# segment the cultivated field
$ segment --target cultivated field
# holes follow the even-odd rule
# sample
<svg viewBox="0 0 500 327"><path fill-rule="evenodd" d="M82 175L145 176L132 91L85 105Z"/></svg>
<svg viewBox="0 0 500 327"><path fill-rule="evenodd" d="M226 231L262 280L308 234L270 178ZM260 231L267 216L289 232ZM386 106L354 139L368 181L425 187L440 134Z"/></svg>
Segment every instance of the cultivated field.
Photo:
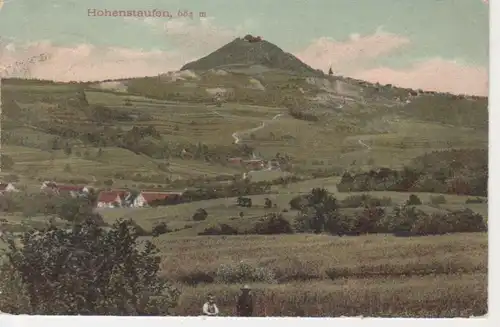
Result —
<svg viewBox="0 0 500 327"><path fill-rule="evenodd" d="M217 279L227 278L231 273L218 272L222 264L233 267L233 274L237 274L237 266L241 261L252 267L260 268L273 274L275 282L256 281L252 285L255 290L258 315L319 316L361 315L370 316L456 316L481 315L486 312L487 292L487 234L460 234L437 237L399 238L391 236L379 235L359 237L340 237L305 235L279 236L178 237L165 236L154 241L160 248L164 257L162 273L177 282L182 291L180 303L175 313L181 315L197 315L206 295L211 292L215 295L224 315L233 315L235 298L241 285L237 283L223 283ZM206 283L191 285L201 281Z"/></svg>

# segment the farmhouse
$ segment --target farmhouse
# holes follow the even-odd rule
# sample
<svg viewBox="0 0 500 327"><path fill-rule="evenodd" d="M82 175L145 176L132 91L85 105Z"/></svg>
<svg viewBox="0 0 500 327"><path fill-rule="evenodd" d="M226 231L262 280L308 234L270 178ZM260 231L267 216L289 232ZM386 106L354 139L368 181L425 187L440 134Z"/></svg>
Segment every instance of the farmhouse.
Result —
<svg viewBox="0 0 500 327"><path fill-rule="evenodd" d="M48 181L46 181L42 183L41 190L44 192L49 192L57 194L65 194L69 195L73 197L77 197L85 194L89 194L90 188L85 186L71 185L60 185L54 182Z"/></svg>
<svg viewBox="0 0 500 327"><path fill-rule="evenodd" d="M101 191L98 196L97 203L97 208L113 208L126 206L125 205L130 196L130 192L123 190L113 190L109 191Z"/></svg>
<svg viewBox="0 0 500 327"><path fill-rule="evenodd" d="M161 201L170 198L180 197L183 194L179 192L141 192L132 200L131 207L144 207L149 206L155 201Z"/></svg>
<svg viewBox="0 0 500 327"><path fill-rule="evenodd" d="M243 163L247 168L256 169L262 169L265 165L265 161L260 159L250 159L252 160L247 160L243 161Z"/></svg>
<svg viewBox="0 0 500 327"><path fill-rule="evenodd" d="M12 183L0 183L0 194L4 194L6 192L18 192L18 191Z"/></svg>
<svg viewBox="0 0 500 327"><path fill-rule="evenodd" d="M239 157L235 157L231 158L228 158L228 162L234 164L241 164L243 161L243 159Z"/></svg>
<svg viewBox="0 0 500 327"><path fill-rule="evenodd" d="M45 192L57 192L57 185L55 182L51 181L44 181L40 189Z"/></svg>

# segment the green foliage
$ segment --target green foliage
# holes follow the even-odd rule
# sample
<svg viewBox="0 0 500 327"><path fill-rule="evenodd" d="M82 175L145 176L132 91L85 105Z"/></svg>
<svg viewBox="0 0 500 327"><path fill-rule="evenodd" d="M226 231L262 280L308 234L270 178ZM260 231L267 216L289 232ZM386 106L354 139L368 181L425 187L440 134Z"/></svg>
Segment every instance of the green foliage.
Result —
<svg viewBox="0 0 500 327"><path fill-rule="evenodd" d="M407 203L412 203L401 207L397 206L393 210L382 208L379 201L374 201L369 197L357 196L359 197L346 198L345 206L356 207L361 203L364 207L363 211L350 215L338 211L336 199L324 189L314 189L302 199L308 201L301 208L293 224L295 232L311 232L318 233L325 232L336 235L357 235L373 233L391 233L402 236L468 232L481 232L487 230L486 223L481 215L475 213L469 209L442 213L427 214L414 206L422 203L417 196L411 195Z"/></svg>
<svg viewBox="0 0 500 327"><path fill-rule="evenodd" d="M342 208L355 208L368 206L372 207L373 206L390 206L392 203L392 199L389 197L378 198L374 196L367 194L362 194L360 195L352 195L347 197L340 202L339 206Z"/></svg>
<svg viewBox="0 0 500 327"><path fill-rule="evenodd" d="M152 236L155 237L171 232L171 230L170 230L165 222L162 222L155 225L152 230Z"/></svg>
<svg viewBox="0 0 500 327"><path fill-rule="evenodd" d="M100 226L105 225L103 218L98 214L94 212L92 204L88 198L82 197L75 198L69 197L56 197L55 214L66 221L80 223L86 220L90 219Z"/></svg>
<svg viewBox="0 0 500 327"><path fill-rule="evenodd" d="M302 195L299 195L292 198L289 203L291 209L297 210L301 210L302 209L309 204L306 196Z"/></svg>
<svg viewBox="0 0 500 327"><path fill-rule="evenodd" d="M53 227L37 232L26 232L21 237L21 247L12 239L8 240L9 248L7 253L8 267L18 281L19 289L11 290L16 293L3 294L2 297L25 295L25 306L8 308L13 313L55 315L168 315L170 309L176 305L180 294L169 282L159 277L160 261L157 250L151 242L146 242L139 247L138 236L130 221L121 220L114 224L110 230L103 230L90 219L80 224L77 224L69 231Z"/></svg>
<svg viewBox="0 0 500 327"><path fill-rule="evenodd" d="M276 283L276 278L275 273L271 270L267 268L261 267L255 267L249 264L242 262L235 264L222 264L217 270L215 274L215 281L221 283L248 283L253 282Z"/></svg>
<svg viewBox="0 0 500 327"><path fill-rule="evenodd" d="M268 235L277 234L290 234L295 233L289 221L287 220L280 214L273 213L266 216L260 219L253 227L250 232L252 234Z"/></svg>
<svg viewBox="0 0 500 327"><path fill-rule="evenodd" d="M289 108L288 111L289 115L296 119L308 121L315 122L319 121L319 117L311 113L306 112L298 109L296 108Z"/></svg>
<svg viewBox="0 0 500 327"><path fill-rule="evenodd" d="M219 224L219 225L206 228L203 232L198 233L198 235L238 235L238 230L231 226L226 224Z"/></svg>
<svg viewBox="0 0 500 327"><path fill-rule="evenodd" d="M411 194L409 197L409 198L406 203L407 206L420 205L422 204L422 202L418 196L414 194Z"/></svg>
<svg viewBox="0 0 500 327"><path fill-rule="evenodd" d="M346 171L337 187L340 192L388 191L405 192L428 192L483 196L487 196L488 186L488 154L486 150L478 149L464 149L460 150L436 151L420 156L412 160L410 164L402 170L395 170L387 168L382 168L352 175Z"/></svg>
<svg viewBox="0 0 500 327"><path fill-rule="evenodd" d="M201 208L198 208L194 214L193 213L192 219L195 221L202 221L207 219L208 215L207 211L205 209Z"/></svg>
<svg viewBox="0 0 500 327"><path fill-rule="evenodd" d="M484 203L485 201L484 199L477 197L475 198L469 198L464 202L467 204L475 204Z"/></svg>
<svg viewBox="0 0 500 327"><path fill-rule="evenodd" d="M241 196L237 198L237 205L243 207L252 207L252 199L247 197L243 197Z"/></svg>
<svg viewBox="0 0 500 327"><path fill-rule="evenodd" d="M337 201L326 189L314 188L306 197L307 205L301 209L299 214L295 221L295 228L299 231L303 232L310 231L316 233L327 231L334 233L340 228L338 218L339 218Z"/></svg>

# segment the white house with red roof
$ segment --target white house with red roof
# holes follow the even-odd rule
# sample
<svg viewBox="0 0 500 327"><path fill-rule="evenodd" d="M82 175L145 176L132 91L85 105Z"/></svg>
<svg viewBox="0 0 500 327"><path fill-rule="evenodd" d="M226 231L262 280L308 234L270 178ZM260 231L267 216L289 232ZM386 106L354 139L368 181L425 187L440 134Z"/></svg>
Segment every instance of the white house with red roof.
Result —
<svg viewBox="0 0 500 327"><path fill-rule="evenodd" d="M107 191L101 191L98 196L97 201L97 208L110 208L123 207L125 204L127 199L130 195L130 192L123 190L111 190Z"/></svg>
<svg viewBox="0 0 500 327"><path fill-rule="evenodd" d="M153 202L157 200L161 201L166 199L170 197L179 196L179 198L182 194L182 192L151 192L146 191L139 193L131 202L130 207L144 207L148 206Z"/></svg>
<svg viewBox="0 0 500 327"><path fill-rule="evenodd" d="M57 194L68 194L73 197L77 197L89 193L90 189L89 187L85 186L74 185L60 184L50 181L46 181L42 183L41 190L45 192L51 192Z"/></svg>

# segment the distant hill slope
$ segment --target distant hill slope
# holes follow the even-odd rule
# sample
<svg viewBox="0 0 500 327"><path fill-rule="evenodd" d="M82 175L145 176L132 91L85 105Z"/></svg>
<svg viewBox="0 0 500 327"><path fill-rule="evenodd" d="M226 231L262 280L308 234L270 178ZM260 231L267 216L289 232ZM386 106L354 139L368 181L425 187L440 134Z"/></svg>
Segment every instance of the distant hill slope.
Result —
<svg viewBox="0 0 500 327"><path fill-rule="evenodd" d="M238 38L223 46L217 50L198 60L188 63L181 68L181 70L207 70L226 66L245 65L260 65L275 69L283 70L303 75L320 76L324 74L307 65L291 54L285 52L277 46L264 40L257 42L249 42L243 38Z"/></svg>

